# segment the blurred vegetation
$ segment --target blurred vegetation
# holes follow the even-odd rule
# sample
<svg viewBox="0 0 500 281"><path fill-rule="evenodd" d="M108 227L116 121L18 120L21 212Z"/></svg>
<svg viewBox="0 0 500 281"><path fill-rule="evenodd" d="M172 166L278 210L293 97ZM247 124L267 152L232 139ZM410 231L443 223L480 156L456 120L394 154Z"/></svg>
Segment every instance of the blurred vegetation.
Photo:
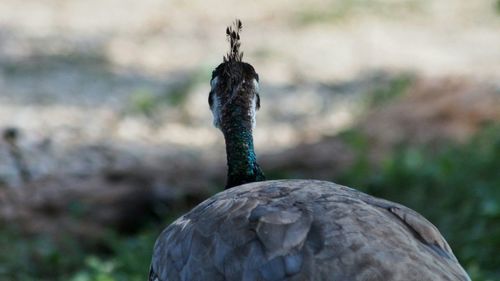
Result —
<svg viewBox="0 0 500 281"><path fill-rule="evenodd" d="M28 59L19 61L13 60L2 61L0 68L3 72L2 74L11 77L16 77L22 74L34 74L43 72L48 70L78 67L79 69L91 71L99 75L107 75L108 73L110 63L104 51L98 48L81 52L69 51L57 53L51 53L50 51L46 51L33 55Z"/></svg>
<svg viewBox="0 0 500 281"><path fill-rule="evenodd" d="M62 234L62 238L43 235L33 237L21 235L11 227L2 226L0 238L0 280L18 281L55 281L59 280L84 281L146 280L148 273L153 244L159 233L160 226L150 227L137 234L130 236L120 236L111 230L108 236L98 243L82 241L73 236Z"/></svg>
<svg viewBox="0 0 500 281"><path fill-rule="evenodd" d="M447 239L458 258L470 273L472 280L500 280L500 257L498 253L500 246L500 126L496 125L484 130L468 144L447 146L438 150L427 147L401 147L382 162L379 168L373 169L366 157L369 143L359 132L350 132L343 135L358 153L356 164L343 176L337 182L357 188L373 195L401 203L419 212L436 225Z"/></svg>
<svg viewBox="0 0 500 281"><path fill-rule="evenodd" d="M358 152L358 160L342 177L335 179L336 182L358 188L368 193L404 204L418 211L438 226L473 279L477 281L489 281L500 280L500 256L496 254L500 248L500 174L497 170L500 166L500 126L491 126L479 134L467 144L457 145L450 145L438 150L428 147L401 147L379 164L378 168L373 168L366 156L369 143L363 135L356 131L347 131L340 136ZM106 248L84 245L74 237L57 238L42 236L28 238L20 236L14 231L2 231L0 235L0 280L50 280L101 281L146 280L153 243L159 232L167 223L163 224L146 227L141 233L130 236L120 236L112 231L102 244Z"/></svg>
<svg viewBox="0 0 500 281"><path fill-rule="evenodd" d="M156 94L152 91L148 89L136 89L131 95L127 112L128 113L143 115L148 118L153 119L168 105L175 107L183 108L193 88L201 83L205 83L209 74L207 69L203 68L193 72L189 76L173 85L169 85L163 92Z"/></svg>
<svg viewBox="0 0 500 281"><path fill-rule="evenodd" d="M414 75L407 73L409 74L403 74L397 75L389 80L387 84L383 83L379 86L374 88L366 98L365 104L370 108L371 108L380 106L394 99L407 93L407 91L415 80Z"/></svg>
<svg viewBox="0 0 500 281"><path fill-rule="evenodd" d="M307 9L302 9L295 15L295 20L298 24L303 25L328 22L333 23L354 18L353 15L360 14L368 14L394 18L408 16L409 12L421 12L423 8L421 1L416 1L412 0L406 1L391 1L379 0L375 1L369 0L337 0L335 1L328 1L326 5L320 7L316 6L311 6Z"/></svg>
<svg viewBox="0 0 500 281"><path fill-rule="evenodd" d="M111 236L108 240L110 244L112 256L102 257L95 255L89 255L85 257L83 266L81 266L78 272L68 279L74 281L102 281L135 280L146 280L148 275L153 244L159 233L153 230L149 230L132 237L127 237Z"/></svg>

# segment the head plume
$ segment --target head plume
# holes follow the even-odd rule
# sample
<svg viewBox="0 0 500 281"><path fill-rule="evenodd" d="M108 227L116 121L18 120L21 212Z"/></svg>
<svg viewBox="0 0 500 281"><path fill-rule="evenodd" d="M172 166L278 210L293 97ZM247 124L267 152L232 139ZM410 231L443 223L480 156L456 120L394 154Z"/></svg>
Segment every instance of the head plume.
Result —
<svg viewBox="0 0 500 281"><path fill-rule="evenodd" d="M243 52L239 52L241 51L239 49L241 44L240 41L240 37L239 33L241 32L242 28L242 22L238 19L236 19L232 26L227 27L226 30L226 35L230 44L230 49L226 56L224 56L223 61L226 62L241 62L243 56Z"/></svg>

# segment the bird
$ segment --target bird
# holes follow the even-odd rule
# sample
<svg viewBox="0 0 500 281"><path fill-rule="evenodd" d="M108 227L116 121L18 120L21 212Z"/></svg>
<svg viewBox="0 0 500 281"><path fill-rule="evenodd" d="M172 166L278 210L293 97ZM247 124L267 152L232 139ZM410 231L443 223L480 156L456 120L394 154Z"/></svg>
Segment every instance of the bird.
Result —
<svg viewBox="0 0 500 281"><path fill-rule="evenodd" d="M222 131L225 139L228 169L226 189L209 198L176 220L163 230L155 242L148 281L196 281L200 280L287 281L309 280L320 281L471 281L469 277L437 228L420 214L400 204L374 197L351 188L326 181L293 179L267 180L257 162L253 144L252 133L256 125L255 116L260 106L259 87L259 78L253 66L242 61L243 54L240 50L241 20L236 20L234 24L225 30L230 44L230 50L223 58L223 62L213 71L209 96L209 105L212 112L214 125Z"/></svg>

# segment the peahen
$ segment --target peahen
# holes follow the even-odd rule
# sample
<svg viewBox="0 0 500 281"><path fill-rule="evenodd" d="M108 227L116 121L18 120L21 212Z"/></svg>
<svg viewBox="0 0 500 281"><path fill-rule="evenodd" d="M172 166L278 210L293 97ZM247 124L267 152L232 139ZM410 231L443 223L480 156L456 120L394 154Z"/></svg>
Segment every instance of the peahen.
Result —
<svg viewBox="0 0 500 281"><path fill-rule="evenodd" d="M226 30L231 49L212 75L209 103L214 119L214 125L222 131L226 144L228 171L226 190L211 197L175 221L160 234L155 245L149 277L149 281L244 280L276 281L280 280L387 281L401 280L414 281L470 280L437 228L416 212L402 205L368 195L350 188L329 182L314 180L278 180L266 181L256 159L253 146L252 131L255 126L255 114L260 105L258 75L250 64L242 62L242 54L239 50L241 23L238 19L234 26Z"/></svg>

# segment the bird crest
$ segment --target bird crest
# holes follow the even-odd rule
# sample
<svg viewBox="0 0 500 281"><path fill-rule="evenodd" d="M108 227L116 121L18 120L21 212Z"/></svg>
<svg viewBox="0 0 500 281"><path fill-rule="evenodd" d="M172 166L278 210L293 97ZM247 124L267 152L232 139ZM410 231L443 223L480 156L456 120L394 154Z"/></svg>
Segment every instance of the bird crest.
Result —
<svg viewBox="0 0 500 281"><path fill-rule="evenodd" d="M241 62L243 56L243 52L240 52L240 37L239 33L241 32L242 28L242 22L238 19L236 19L232 26L228 26L226 29L226 35L228 40L230 44L230 49L228 53L223 57L223 61L226 62Z"/></svg>

